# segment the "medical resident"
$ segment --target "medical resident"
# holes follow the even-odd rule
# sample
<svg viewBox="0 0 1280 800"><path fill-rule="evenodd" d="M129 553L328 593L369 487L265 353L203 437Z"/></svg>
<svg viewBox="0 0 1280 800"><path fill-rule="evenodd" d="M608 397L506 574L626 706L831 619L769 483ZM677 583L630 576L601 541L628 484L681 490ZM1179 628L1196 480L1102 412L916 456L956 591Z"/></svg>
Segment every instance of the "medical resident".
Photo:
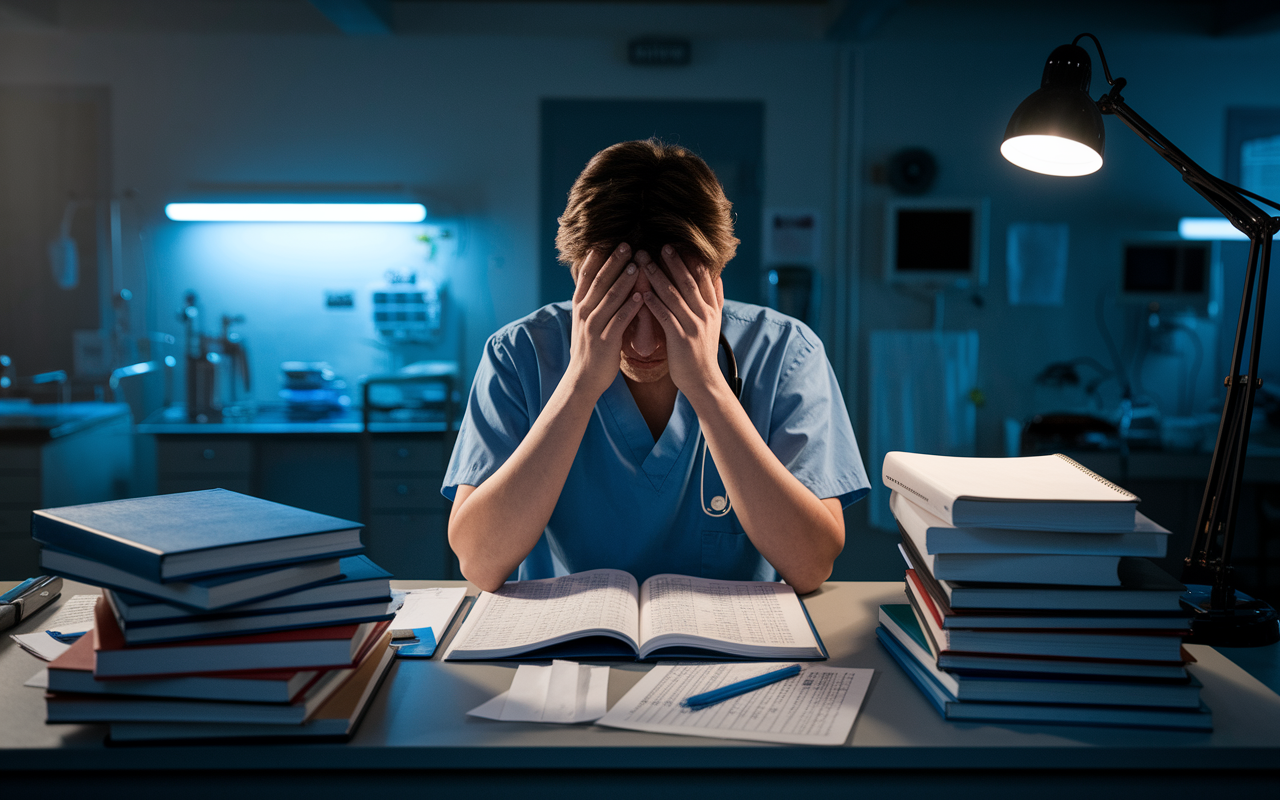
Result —
<svg viewBox="0 0 1280 800"><path fill-rule="evenodd" d="M870 489L846 408L821 342L804 323L766 308L724 299L720 273L736 252L730 204L714 174L700 158L681 147L650 140L617 144L596 154L573 185L555 243L577 286L571 301L551 304L498 330L485 345L442 490L453 502L448 537L466 579L492 592L518 567L522 581L607 567L629 571L639 581L663 572L742 580L784 580L804 595L827 579L844 543L843 509ZM735 395L729 349L742 382L741 397Z"/></svg>

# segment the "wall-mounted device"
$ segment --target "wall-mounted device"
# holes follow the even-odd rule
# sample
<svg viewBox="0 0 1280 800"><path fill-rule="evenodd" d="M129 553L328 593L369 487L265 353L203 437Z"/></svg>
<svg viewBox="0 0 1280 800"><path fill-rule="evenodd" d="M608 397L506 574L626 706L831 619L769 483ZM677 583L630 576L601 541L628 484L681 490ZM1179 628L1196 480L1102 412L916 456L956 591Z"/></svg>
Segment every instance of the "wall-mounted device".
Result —
<svg viewBox="0 0 1280 800"><path fill-rule="evenodd" d="M420 278L416 273L402 274L391 271L386 274L386 283L371 288L372 322L377 335L390 343L401 344L427 344L436 341L440 335L442 322L442 305L439 288L435 282Z"/></svg>
<svg viewBox="0 0 1280 800"><path fill-rule="evenodd" d="M988 201L984 198L960 199L912 199L900 198L887 201L885 225L885 278L887 282L937 288L954 287L972 288L985 285L987 278L988 246Z"/></svg>
<svg viewBox="0 0 1280 800"><path fill-rule="evenodd" d="M1124 303L1147 306L1162 312L1190 312L1200 316L1214 318L1219 314L1222 293L1218 242L1206 240L1195 241L1183 239L1176 234L1134 234L1124 240L1121 253L1120 296Z"/></svg>

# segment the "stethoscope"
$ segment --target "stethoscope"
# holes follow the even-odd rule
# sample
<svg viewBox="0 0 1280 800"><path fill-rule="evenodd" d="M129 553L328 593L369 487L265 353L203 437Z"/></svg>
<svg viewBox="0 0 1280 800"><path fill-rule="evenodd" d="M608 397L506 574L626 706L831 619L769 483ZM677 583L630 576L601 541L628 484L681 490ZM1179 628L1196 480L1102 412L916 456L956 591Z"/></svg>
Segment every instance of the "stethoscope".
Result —
<svg viewBox="0 0 1280 800"><path fill-rule="evenodd" d="M708 516L715 518L724 517L732 511L732 503L726 494L713 496L708 504L706 496L706 478L707 444L703 435L702 447L700 485L700 498L702 509ZM734 353L727 339L721 334L719 338L719 344L725 353L726 359L726 378L733 391L736 398L741 402L741 398L743 383L739 375Z"/></svg>

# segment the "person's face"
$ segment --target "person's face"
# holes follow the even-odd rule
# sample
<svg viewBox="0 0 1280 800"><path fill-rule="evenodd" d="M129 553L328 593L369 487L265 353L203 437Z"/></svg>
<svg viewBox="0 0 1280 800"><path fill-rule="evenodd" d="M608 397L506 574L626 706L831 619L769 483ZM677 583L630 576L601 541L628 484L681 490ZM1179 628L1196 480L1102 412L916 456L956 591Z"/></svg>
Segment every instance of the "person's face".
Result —
<svg viewBox="0 0 1280 800"><path fill-rule="evenodd" d="M624 376L635 383L652 383L665 379L669 373L667 358L665 332L653 314L647 306L642 306L623 334L620 369ZM647 272L641 266L634 291L643 294L652 288Z"/></svg>

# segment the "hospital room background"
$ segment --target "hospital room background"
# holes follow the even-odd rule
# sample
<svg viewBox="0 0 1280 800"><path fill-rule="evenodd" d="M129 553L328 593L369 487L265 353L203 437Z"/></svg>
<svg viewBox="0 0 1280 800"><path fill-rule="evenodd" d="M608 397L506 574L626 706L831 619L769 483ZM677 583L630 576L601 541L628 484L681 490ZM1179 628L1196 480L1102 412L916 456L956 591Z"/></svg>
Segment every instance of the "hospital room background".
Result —
<svg viewBox="0 0 1280 800"><path fill-rule="evenodd" d="M613 141L657 135L698 150L718 173L734 205L742 248L725 273L729 296L800 315L821 336L843 392L876 491L846 511L847 543L833 578L900 580L903 566L876 461L893 448L979 457L1067 451L1138 493L1144 513L1174 531L1168 563L1175 566L1189 543L1217 423L1241 290L1246 243L1179 237L1179 220L1217 214L1139 139L1110 118L1103 169L1074 180L1026 173L999 156L1010 113L1038 84L1046 55L1084 30L1097 35L1131 105L1210 171L1270 197L1280 196L1280 20L1230 3L1079 2L1068 9L1009 2L806 0L802 2L397 2L65 1L0 3L0 353L5 356L0 418L29 402L127 404L129 454L110 491L122 497L193 485L201 466L167 476L163 443L199 440L187 425L249 425L285 407L270 449L248 434L216 440L252 449L245 487L317 510L365 515L377 486L376 447L304 449L326 409L358 437L364 405L389 391L382 422L410 425L432 396L454 422L487 335L503 324L569 294L552 242L568 183L593 151ZM1262 380L1236 547L1242 585L1266 595L1280 585L1280 475L1270 419L1280 412L1280 347L1271 324L1262 349ZM173 220L165 207L190 202L422 204L426 217L410 222L222 222ZM965 275L924 281L898 273L893 259L912 211L964 217L965 225L927 234L973 257ZM1157 298L1125 272L1144 251L1204 266L1198 282ZM17 519L25 507L16 489L0 495L1 578L25 578L31 552ZM400 578L456 578L447 555L385 564ZM420 485L391 479L387 509ZM414 379L416 408L393 408ZM1100 62L1095 59L1091 95L1106 91ZM21 465L0 463L13 488ZM0 447L22 445L12 425ZM421 500L439 520L443 501Z"/></svg>

